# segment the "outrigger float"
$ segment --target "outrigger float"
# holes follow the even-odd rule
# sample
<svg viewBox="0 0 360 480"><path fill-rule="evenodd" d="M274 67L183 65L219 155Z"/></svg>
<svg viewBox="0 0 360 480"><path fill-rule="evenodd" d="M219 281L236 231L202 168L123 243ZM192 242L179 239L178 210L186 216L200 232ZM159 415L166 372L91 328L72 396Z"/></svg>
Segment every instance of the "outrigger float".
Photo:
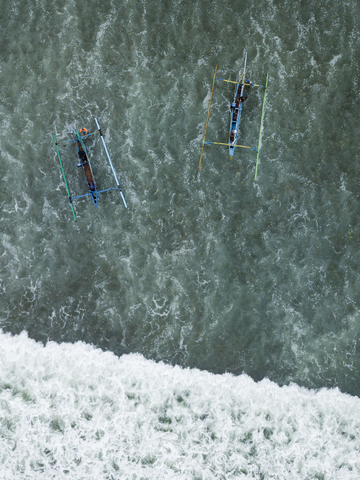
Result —
<svg viewBox="0 0 360 480"><path fill-rule="evenodd" d="M81 127L80 132L73 127L67 124L71 138L60 142L57 141L55 133L53 136L66 188L70 204L75 222L76 222L76 216L72 202L76 199L88 196L92 198L93 203L97 208L98 198L98 194L112 190L118 190L121 196L125 208L128 208L123 194L106 145L98 120L95 117L95 122L97 126L98 130L92 133L88 133L86 129ZM96 134L100 134L101 139L117 185L118 186L98 191L96 185L94 176L89 159L88 153L83 141L87 138ZM58 146L69 142L73 142L76 144L78 156L78 161L77 166L82 168L89 192L85 194L71 197L64 170Z"/></svg>
<svg viewBox="0 0 360 480"><path fill-rule="evenodd" d="M247 52L245 52L244 68L242 73L241 73L239 81L235 81L225 80L221 78L216 78L217 66L216 64L214 75L208 111L206 123L198 169L200 171L204 147L206 145L220 145L229 147L229 155L231 160L234 154L236 147L251 149L257 153L254 181L255 179L256 182L261 140L266 93L268 82L268 73L267 73L265 86L256 84L245 78L247 57ZM215 81L221 81L235 84L236 86L234 100L231 106L231 115L229 137L228 143L212 142L205 142L210 113L211 106L215 83ZM242 110L243 103L247 97L244 97L244 93L245 87L259 87L264 88L264 94L258 143L257 149L253 147L241 145L237 145L237 141Z"/></svg>

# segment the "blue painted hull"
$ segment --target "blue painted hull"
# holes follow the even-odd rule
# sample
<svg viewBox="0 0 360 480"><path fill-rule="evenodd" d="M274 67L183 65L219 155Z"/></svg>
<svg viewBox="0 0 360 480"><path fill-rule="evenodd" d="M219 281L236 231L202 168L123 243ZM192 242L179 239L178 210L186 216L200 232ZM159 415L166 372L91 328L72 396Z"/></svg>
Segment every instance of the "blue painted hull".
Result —
<svg viewBox="0 0 360 480"><path fill-rule="evenodd" d="M244 67L242 77L237 85L234 99L233 103L234 107L231 107L231 117L229 137L229 151L230 159L232 159L235 151L235 147L239 131L239 126L242 108L242 102L240 102L240 99L243 94L246 70L247 52L245 52L245 56ZM240 82L244 82L241 84Z"/></svg>
<svg viewBox="0 0 360 480"><path fill-rule="evenodd" d="M232 108L231 115L230 127L229 136L229 151L230 159L232 158L235 152L235 147L239 130L239 126L242 108L242 103L239 103L239 106ZM241 84L237 84L233 105L234 103L236 106L236 100L241 89ZM233 131L236 134L232 134Z"/></svg>

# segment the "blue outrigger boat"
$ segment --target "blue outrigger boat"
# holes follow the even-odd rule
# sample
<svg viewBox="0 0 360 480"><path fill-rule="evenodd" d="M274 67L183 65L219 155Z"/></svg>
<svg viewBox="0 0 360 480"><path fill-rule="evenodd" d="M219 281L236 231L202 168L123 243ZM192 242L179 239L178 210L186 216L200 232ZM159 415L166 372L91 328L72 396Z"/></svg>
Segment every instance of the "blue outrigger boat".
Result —
<svg viewBox="0 0 360 480"><path fill-rule="evenodd" d="M53 136L63 176L70 204L75 222L76 222L76 215L72 204L73 200L84 197L90 196L96 208L98 203L98 194L112 190L119 190L125 209L127 205L118 180L108 151L105 142L98 120L95 117L95 122L97 126L98 130L90 134L85 128L78 130L74 127L67 124L71 138L58 143L55 134ZM100 134L105 151L117 185L118 186L98 191L96 185L94 176L89 159L89 156L84 143L84 140L89 137L96 134ZM82 168L89 192L85 194L71 197L62 162L59 149L59 145L63 144L69 142L74 142L77 148L78 160L77 166Z"/></svg>
<svg viewBox="0 0 360 480"><path fill-rule="evenodd" d="M257 156L255 170L255 180L256 180L261 141L261 137L263 122L266 93L268 82L268 75L267 73L265 86L261 85L256 85L249 80L245 79L247 58L247 52L245 52L244 68L239 80L240 81L233 81L220 78L216 78L217 66L216 64L214 75L208 111L206 123L198 169L200 171L204 147L206 145L220 145L229 147L229 155L231 160L237 147L250 149L257 152ZM212 142L205 142L212 100L214 91L215 81L223 81L229 83L236 84L235 94L233 103L231 105L231 115L229 137L228 143ZM245 86L254 87L261 87L265 89L264 94L258 143L257 149L249 146L239 145L237 143L243 101L244 99L243 95Z"/></svg>
<svg viewBox="0 0 360 480"><path fill-rule="evenodd" d="M231 106L231 116L229 138L229 155L231 160L234 154L237 140L242 109L243 98L244 88L245 84L251 85L251 82L248 80L244 80L246 71L247 52L245 52L245 57L243 73L240 78L239 83L237 83L236 88L234 100Z"/></svg>

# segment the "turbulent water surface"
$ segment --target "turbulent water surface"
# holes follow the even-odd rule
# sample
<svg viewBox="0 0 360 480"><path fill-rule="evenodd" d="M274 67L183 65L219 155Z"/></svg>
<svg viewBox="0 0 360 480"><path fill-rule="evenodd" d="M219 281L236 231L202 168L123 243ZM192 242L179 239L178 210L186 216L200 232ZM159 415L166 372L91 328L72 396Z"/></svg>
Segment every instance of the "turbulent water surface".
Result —
<svg viewBox="0 0 360 480"><path fill-rule="evenodd" d="M360 477L359 434L360 303L359 288L359 105L360 5L354 0L339 4L333 0L318 1L160 1L2 0L0 11L0 157L1 161L0 340L0 470L5 478L107 478L258 478L355 479ZM197 171L215 67L219 78L237 80L247 50L247 77L262 85L269 74L258 176L254 182L256 153L239 148L230 162L226 146L205 146L201 170ZM69 138L66 122L95 131L94 117L98 118L129 208L125 209L117 191L102 194L96 209L89 197L73 201L78 222L73 219L53 139L54 132L59 141ZM234 85L218 81L215 85L206 140L226 143ZM238 143L257 147L264 89L254 87L243 106ZM98 189L116 186L99 136L86 141ZM71 195L86 194L85 180L78 168L74 143L59 146Z"/></svg>

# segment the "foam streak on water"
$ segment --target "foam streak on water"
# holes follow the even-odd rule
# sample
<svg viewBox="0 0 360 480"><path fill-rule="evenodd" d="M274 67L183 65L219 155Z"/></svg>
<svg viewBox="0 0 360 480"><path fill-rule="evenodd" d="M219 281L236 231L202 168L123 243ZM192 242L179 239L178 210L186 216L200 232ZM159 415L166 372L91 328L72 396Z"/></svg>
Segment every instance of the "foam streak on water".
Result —
<svg viewBox="0 0 360 480"><path fill-rule="evenodd" d="M360 474L359 446L360 438L360 400L335 390L310 391L296 386L280 387L267 379L257 383L245 375L235 377L229 374L219 375L152 362L139 355L125 355L120 358L80 342L73 345L50 343L45 347L22 334L18 336L0 333L0 477L5 480L29 479L44 480L64 478L76 480L119 479L280 479L358 479Z"/></svg>

